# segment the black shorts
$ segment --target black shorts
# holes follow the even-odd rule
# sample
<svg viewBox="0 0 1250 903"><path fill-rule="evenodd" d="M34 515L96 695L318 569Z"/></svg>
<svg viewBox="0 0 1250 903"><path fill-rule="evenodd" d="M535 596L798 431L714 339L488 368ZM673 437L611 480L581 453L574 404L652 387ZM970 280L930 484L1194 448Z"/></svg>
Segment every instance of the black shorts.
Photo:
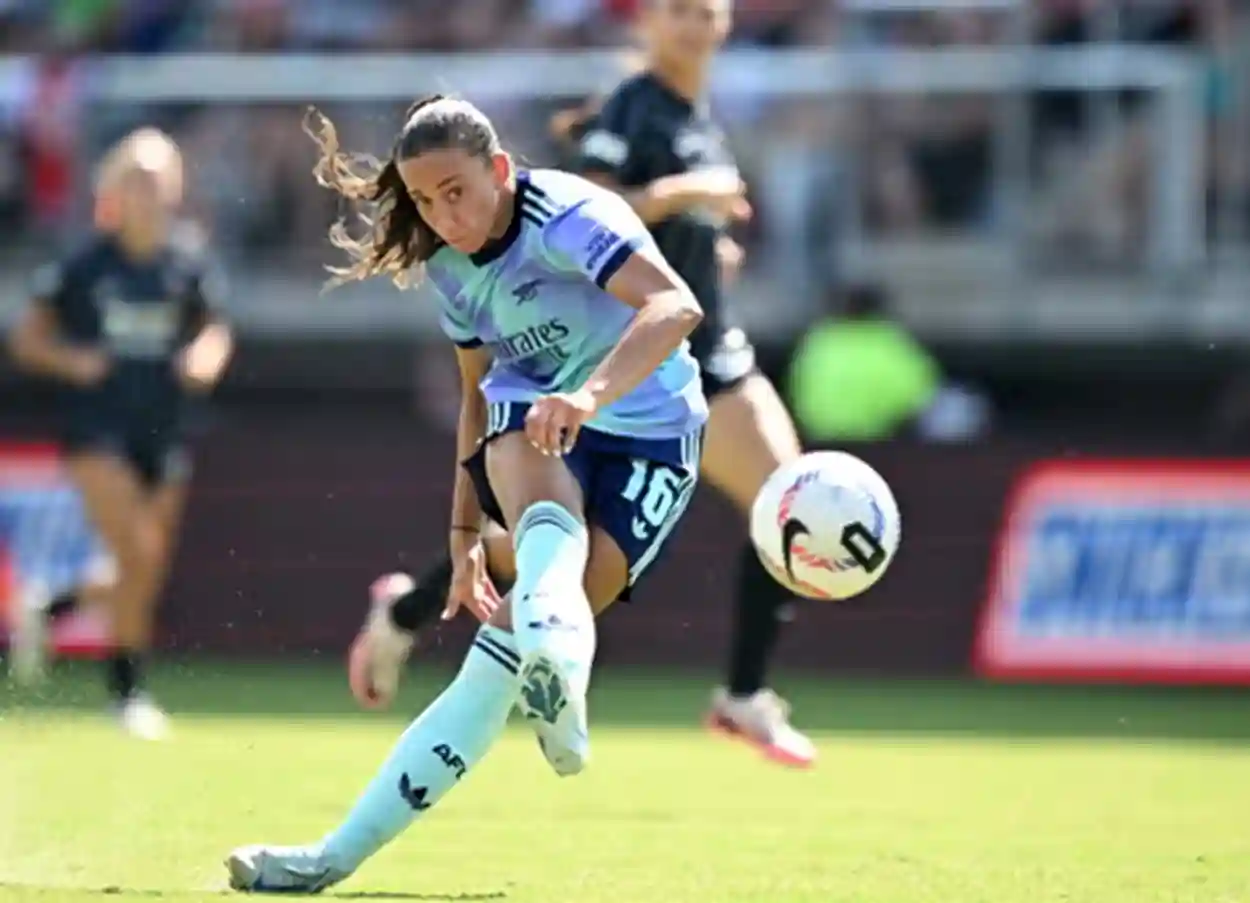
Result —
<svg viewBox="0 0 1250 903"><path fill-rule="evenodd" d="M757 371L755 350L742 329L731 327L693 336L691 340L691 351L700 365L704 393L710 403L718 395L733 389Z"/></svg>
<svg viewBox="0 0 1250 903"><path fill-rule="evenodd" d="M180 437L154 436L124 429L98 427L72 429L65 434L62 444L66 455L90 453L111 455L129 466L147 489L154 489L165 485L187 481L191 474L191 461L187 447Z"/></svg>

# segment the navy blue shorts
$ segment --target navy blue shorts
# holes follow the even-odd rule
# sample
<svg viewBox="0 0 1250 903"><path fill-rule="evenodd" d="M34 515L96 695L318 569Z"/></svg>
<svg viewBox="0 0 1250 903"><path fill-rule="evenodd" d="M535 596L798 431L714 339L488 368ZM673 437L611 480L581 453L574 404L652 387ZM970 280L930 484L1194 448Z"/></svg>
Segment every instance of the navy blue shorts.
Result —
<svg viewBox="0 0 1250 903"><path fill-rule="evenodd" d="M619 436L583 427L573 449L563 459L583 489L586 523L600 527L613 538L627 558L629 569L628 585L622 599L648 569L656 562L690 502L696 488L703 435L701 429L678 439L643 439ZM506 433L524 430L528 402L500 402L489 405L487 433L475 453L462 464L471 477L483 512L492 520L507 529L503 513L487 477L486 448L490 441Z"/></svg>
<svg viewBox="0 0 1250 903"><path fill-rule="evenodd" d="M147 489L155 489L168 484L184 482L190 478L190 458L186 445L177 437L155 437L121 429L79 427L68 431L63 436L63 447L67 454L95 453L113 456L130 467Z"/></svg>

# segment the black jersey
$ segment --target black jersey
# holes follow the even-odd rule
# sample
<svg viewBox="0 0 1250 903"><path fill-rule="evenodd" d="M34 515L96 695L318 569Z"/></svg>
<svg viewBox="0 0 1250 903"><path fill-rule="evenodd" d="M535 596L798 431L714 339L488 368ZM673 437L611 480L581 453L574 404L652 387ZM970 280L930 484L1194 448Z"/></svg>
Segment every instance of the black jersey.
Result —
<svg viewBox="0 0 1250 903"><path fill-rule="evenodd" d="M709 168L736 167L724 132L713 122L705 108L682 97L646 71L623 82L608 97L599 113L588 123L580 137L574 168L585 173L604 173L626 189L642 187L662 177ZM688 211L651 226L652 232L661 252L692 289L704 309L704 320L698 332L707 337L720 336L726 329L717 246L726 224L710 212ZM697 334L691 344L700 344Z"/></svg>
<svg viewBox="0 0 1250 903"><path fill-rule="evenodd" d="M174 243L142 263L128 258L111 237L100 234L59 263L49 265L36 272L31 296L54 312L62 340L70 344L103 352L111 362L108 374L101 384L90 389L68 388L68 433L79 439L103 432L173 440L183 428L184 396L176 370L177 356L208 320L221 292L220 277L197 249Z"/></svg>

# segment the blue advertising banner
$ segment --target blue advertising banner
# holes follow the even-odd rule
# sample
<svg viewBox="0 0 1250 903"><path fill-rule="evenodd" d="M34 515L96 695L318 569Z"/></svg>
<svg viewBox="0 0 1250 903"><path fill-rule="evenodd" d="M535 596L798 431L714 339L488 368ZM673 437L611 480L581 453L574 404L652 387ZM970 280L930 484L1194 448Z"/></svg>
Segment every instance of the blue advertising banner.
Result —
<svg viewBox="0 0 1250 903"><path fill-rule="evenodd" d="M1004 522L995 548L989 590L978 628L975 659L978 673L994 679L1204 683L1250 683L1250 466L1239 462L1137 461L1044 462L1025 474L1007 500Z"/></svg>

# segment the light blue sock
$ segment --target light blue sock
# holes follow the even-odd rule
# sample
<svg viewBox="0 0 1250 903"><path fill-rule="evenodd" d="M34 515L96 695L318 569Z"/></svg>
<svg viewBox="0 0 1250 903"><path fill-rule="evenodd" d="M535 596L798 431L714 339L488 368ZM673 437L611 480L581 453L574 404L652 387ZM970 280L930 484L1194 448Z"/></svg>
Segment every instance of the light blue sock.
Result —
<svg viewBox="0 0 1250 903"><path fill-rule="evenodd" d="M349 873L391 841L414 820L436 803L485 755L503 731L519 690L519 657L511 634L485 625L478 632L455 679L406 730L376 776L341 825L322 841L323 854L337 867Z"/></svg>
<svg viewBox="0 0 1250 903"><path fill-rule="evenodd" d="M525 665L542 656L558 668L576 695L585 696L595 649L595 625L583 586L588 553L587 527L563 505L545 501L533 504L522 513L513 531L517 577L511 592L513 629L517 648Z"/></svg>

